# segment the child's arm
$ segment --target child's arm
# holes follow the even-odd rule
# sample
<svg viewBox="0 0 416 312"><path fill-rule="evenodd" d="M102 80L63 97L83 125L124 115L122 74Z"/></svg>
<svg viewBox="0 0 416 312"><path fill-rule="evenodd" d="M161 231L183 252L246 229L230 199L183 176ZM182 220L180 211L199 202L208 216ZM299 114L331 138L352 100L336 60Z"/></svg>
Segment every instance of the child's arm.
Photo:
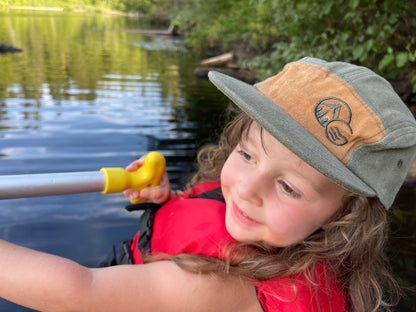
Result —
<svg viewBox="0 0 416 312"><path fill-rule="evenodd" d="M70 260L20 247L0 240L0 297L40 311L98 311L102 312L109 311L226 311L262 311L257 301L254 287L248 281L235 277L220 277L212 275L204 275L192 274L184 271L171 261L163 261L141 265L125 265L96 269L88 269Z"/></svg>
<svg viewBox="0 0 416 312"><path fill-rule="evenodd" d="M129 189L124 192L125 197L131 200L142 198L146 198L150 201L157 204L162 204L164 203L174 196L174 192L171 189L170 184L167 173L165 172L159 185L154 187L148 187L143 189L139 191L133 189ZM136 171L139 167L143 165L146 155L144 155L139 159L129 164L126 168L127 171Z"/></svg>

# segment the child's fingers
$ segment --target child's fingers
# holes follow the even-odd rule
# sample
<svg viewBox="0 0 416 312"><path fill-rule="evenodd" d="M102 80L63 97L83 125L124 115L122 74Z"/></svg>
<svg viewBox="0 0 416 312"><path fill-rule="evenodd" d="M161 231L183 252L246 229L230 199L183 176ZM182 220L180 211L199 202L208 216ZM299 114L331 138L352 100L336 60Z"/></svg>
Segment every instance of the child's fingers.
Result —
<svg viewBox="0 0 416 312"><path fill-rule="evenodd" d="M169 192L170 190L170 182L166 171L165 171L159 184L159 186L165 188L169 188Z"/></svg>
<svg viewBox="0 0 416 312"><path fill-rule="evenodd" d="M134 189L128 189L123 192L124 196L130 200L134 200L140 198L144 198L154 203L163 203L169 200L171 191L170 184L166 170L158 186L150 187L145 188L139 191ZM143 156L129 164L126 168L127 171L134 171L144 164L145 159L147 155L143 155Z"/></svg>
<svg viewBox="0 0 416 312"><path fill-rule="evenodd" d="M140 192L134 189L128 189L123 192L124 196L130 200L134 200L139 198L140 196Z"/></svg>
<svg viewBox="0 0 416 312"><path fill-rule="evenodd" d="M141 198L145 198L154 203L159 204L165 203L169 198L170 196L170 191L166 191L166 189L164 189L158 186L154 187L148 187L144 189L140 192L140 196Z"/></svg>
<svg viewBox="0 0 416 312"><path fill-rule="evenodd" d="M129 164L126 168L127 171L134 171L138 169L138 168L144 164L144 161L146 157L146 155L143 155L142 157L137 160L136 160Z"/></svg>
<svg viewBox="0 0 416 312"><path fill-rule="evenodd" d="M131 188L124 191L123 193L126 198L130 200L134 200L140 198L144 198L151 202L159 204L163 203L170 199L170 195L171 191L169 179L167 173L165 172L159 185L152 187L147 187L139 191ZM134 162L128 166L133 167L136 165L140 166L141 159Z"/></svg>
<svg viewBox="0 0 416 312"><path fill-rule="evenodd" d="M145 198L155 203L160 204L165 202L170 199L170 195L171 191L170 185L167 173L165 172L159 185L152 187L148 187L143 189L140 193L140 197Z"/></svg>

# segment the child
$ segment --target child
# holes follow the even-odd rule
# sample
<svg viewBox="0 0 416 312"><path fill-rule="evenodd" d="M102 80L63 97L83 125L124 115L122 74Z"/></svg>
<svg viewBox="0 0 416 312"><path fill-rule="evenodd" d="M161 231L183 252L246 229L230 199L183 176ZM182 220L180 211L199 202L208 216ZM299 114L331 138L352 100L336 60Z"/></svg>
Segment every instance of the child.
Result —
<svg viewBox="0 0 416 312"><path fill-rule="evenodd" d="M189 190L175 193L171 191L166 173L159 186L138 191L129 190L124 193L130 200L140 196L164 205L158 210L149 208L142 217L140 231L131 244L132 261L138 265L122 265L96 269L88 269L65 259L36 252L4 242L0 242L0 296L26 306L45 311L372 311L390 308L398 289L381 256L387 233L386 213L416 156L416 121L387 82L368 69L341 62L330 63L317 59L307 58L287 65L281 73L254 86L249 85L219 73L210 73L210 80L243 111L225 128L218 145L204 148L198 155L200 169L191 181ZM127 166L132 171L142 164L143 158Z"/></svg>

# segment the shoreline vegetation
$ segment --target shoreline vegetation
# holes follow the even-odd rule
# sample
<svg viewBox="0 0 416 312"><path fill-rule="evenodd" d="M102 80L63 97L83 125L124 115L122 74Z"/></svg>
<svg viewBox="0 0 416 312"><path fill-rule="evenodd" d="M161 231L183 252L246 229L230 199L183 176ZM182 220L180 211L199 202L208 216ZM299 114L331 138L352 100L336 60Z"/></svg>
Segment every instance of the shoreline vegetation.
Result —
<svg viewBox="0 0 416 312"><path fill-rule="evenodd" d="M13 10L17 9L59 11L86 12L132 16L145 20L150 26L166 30L170 26L177 26L178 34L184 38L187 49L200 53L205 53L207 58L232 52L235 56L232 63L233 71L236 64L241 70L254 72L256 80L261 80L282 69L285 64L306 56L320 57L329 61L342 60L371 68L389 80L408 106L416 106L416 13L416 1L368 0L352 0L348 1L330 0L305 0L300 2L289 0L248 1L232 0L211 1L201 0L50 0L0 0L0 9ZM252 79L252 74L247 80Z"/></svg>
<svg viewBox="0 0 416 312"><path fill-rule="evenodd" d="M144 0L139 4L133 0L46 0L35 1L29 0L0 0L0 9L12 10L65 11L80 13L95 13L127 16L144 19L150 24L159 26L160 30L130 29L120 31L141 33L145 35L179 35L183 37L187 48L206 55L207 59L202 61L195 71L196 76L202 77L213 68L246 81L252 83L279 71L287 63L305 56L315 56L329 60L342 60L371 68L389 80L416 117L416 13L416 3L398 4L388 0L381 0L376 5L374 0L352 1L344 8L336 7L336 0L326 0L326 5L321 6L320 0L305 0L303 5L290 4L292 0L270 0L268 4L254 4L254 0L243 4L236 0L223 0L221 6L215 1L209 4L204 0ZM345 22L352 22L348 29L339 19L341 13ZM237 16L232 20L227 11L233 11ZM280 30L277 22L288 24ZM271 13L270 9L281 11L285 13ZM208 63L211 59L221 60L217 63ZM357 29L357 23L367 29ZM310 16L315 17L316 22L309 20ZM325 28L320 28L315 24L323 24ZM384 24L376 27L371 23ZM285 33L284 28L293 28ZM311 16L303 15L306 11ZM193 16L200 16L197 21ZM221 61L226 56L227 62ZM264 38L258 37L261 32Z"/></svg>

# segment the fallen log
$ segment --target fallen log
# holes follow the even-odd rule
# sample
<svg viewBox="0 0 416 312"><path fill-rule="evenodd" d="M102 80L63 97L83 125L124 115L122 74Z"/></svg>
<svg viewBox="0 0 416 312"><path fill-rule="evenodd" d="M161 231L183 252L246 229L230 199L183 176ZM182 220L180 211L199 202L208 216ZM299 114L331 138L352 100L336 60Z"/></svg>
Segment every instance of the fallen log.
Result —
<svg viewBox="0 0 416 312"><path fill-rule="evenodd" d="M248 83L254 83L256 80L256 73L253 71L242 67L238 65L234 52L228 52L217 56L211 57L200 62L200 66L194 70L194 74L199 78L207 79L208 73L210 71L217 71L228 75L233 77L244 81Z"/></svg>
<svg viewBox="0 0 416 312"><path fill-rule="evenodd" d="M212 57L204 60L199 64L202 66L214 66L212 67L219 66L225 66L234 60L234 54L233 52L229 52L218 56Z"/></svg>

